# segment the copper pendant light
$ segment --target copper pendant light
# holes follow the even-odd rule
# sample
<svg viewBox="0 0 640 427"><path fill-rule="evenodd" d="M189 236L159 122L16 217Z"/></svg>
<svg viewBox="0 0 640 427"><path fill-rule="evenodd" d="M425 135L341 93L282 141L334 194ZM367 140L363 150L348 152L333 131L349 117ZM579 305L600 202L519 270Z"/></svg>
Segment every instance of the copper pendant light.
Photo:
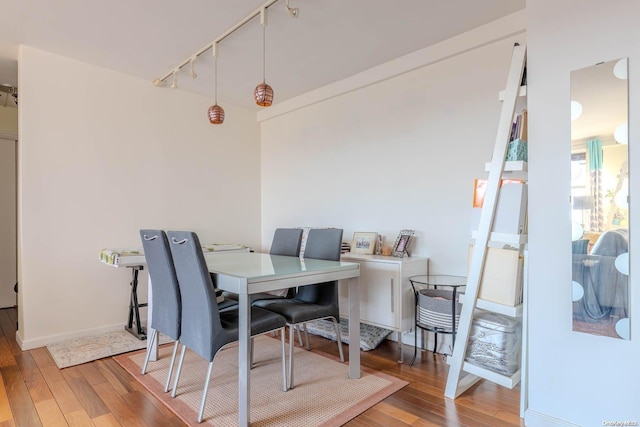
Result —
<svg viewBox="0 0 640 427"><path fill-rule="evenodd" d="M266 14L266 8L262 8L260 14L261 18L262 30L262 39L263 43L262 50L263 55L262 59L263 71L263 82L257 85L254 91L254 97L257 105L267 107L272 105L274 94L272 87L266 83L265 74L265 40Z"/></svg>
<svg viewBox="0 0 640 427"><path fill-rule="evenodd" d="M217 43L214 43L212 47L214 64L214 105L210 106L208 110L208 114L209 120L211 124L218 125L223 123L225 117L225 113L223 108L217 105Z"/></svg>

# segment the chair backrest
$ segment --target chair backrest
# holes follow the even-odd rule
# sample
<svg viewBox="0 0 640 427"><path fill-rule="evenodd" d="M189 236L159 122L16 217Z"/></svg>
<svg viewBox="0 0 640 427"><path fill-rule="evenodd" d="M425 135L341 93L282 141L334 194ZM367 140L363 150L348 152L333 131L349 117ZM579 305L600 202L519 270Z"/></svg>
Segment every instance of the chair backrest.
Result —
<svg viewBox="0 0 640 427"><path fill-rule="evenodd" d="M182 329L181 342L206 360L212 361L215 354L214 341L222 329L214 287L206 263L198 237L196 233L181 231L167 231L182 299Z"/></svg>
<svg viewBox="0 0 640 427"><path fill-rule="evenodd" d="M309 230L304 254L304 258L328 260L339 261L341 252L341 242L343 233L343 229L333 228L326 229L313 229Z"/></svg>
<svg viewBox="0 0 640 427"><path fill-rule="evenodd" d="M275 230L273 239L270 250L270 255L299 256L300 252L303 230L300 228L279 228Z"/></svg>
<svg viewBox="0 0 640 427"><path fill-rule="evenodd" d="M629 235L627 229L615 229L602 233L592 248L591 253L593 255L616 257L621 254L629 252Z"/></svg>
<svg viewBox="0 0 640 427"><path fill-rule="evenodd" d="M313 229L309 230L304 253L304 258L340 261L341 245L343 230L335 228L327 229ZM327 305L331 304L335 305L337 318L338 300L338 281L332 281L323 283L303 286L299 287L296 295L296 299L306 302Z"/></svg>
<svg viewBox="0 0 640 427"><path fill-rule="evenodd" d="M181 296L167 237L163 230L147 229L141 229L140 234L149 274L152 284L152 301L153 309L151 323L151 327L175 340L180 339L181 329Z"/></svg>

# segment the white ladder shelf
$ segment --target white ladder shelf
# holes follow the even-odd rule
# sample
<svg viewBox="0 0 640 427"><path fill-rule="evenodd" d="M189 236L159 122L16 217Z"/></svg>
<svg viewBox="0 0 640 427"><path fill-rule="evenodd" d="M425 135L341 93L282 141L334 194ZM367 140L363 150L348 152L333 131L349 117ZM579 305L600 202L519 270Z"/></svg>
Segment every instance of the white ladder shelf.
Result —
<svg viewBox="0 0 640 427"><path fill-rule="evenodd" d="M498 233L491 233L496 212L500 182L505 172L505 159L509 143L512 122L515 111L517 98L521 93L521 83L526 60L526 47L516 43L513 50L511 64L504 93L499 95L503 98L502 108L491 163L487 164L489 172L484 200L478 230L475 234L475 243L472 255L463 305L460 317L453 354L449 359L450 365L445 392L445 396L452 399L456 398L479 380L485 379L512 389L520 380L520 370L511 376L503 375L465 361L474 309L478 308L515 317L522 317L523 306L510 307L478 299L479 289L484 269L488 249L491 241L499 240L521 248L526 242L526 235L518 236L502 236ZM510 167L519 166L516 162L508 162Z"/></svg>

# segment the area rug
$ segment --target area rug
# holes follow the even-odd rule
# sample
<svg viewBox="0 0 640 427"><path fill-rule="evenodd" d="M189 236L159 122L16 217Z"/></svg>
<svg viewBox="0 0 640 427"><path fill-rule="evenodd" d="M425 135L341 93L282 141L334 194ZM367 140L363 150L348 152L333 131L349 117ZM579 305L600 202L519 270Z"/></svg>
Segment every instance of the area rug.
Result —
<svg viewBox="0 0 640 427"><path fill-rule="evenodd" d="M369 351L374 349L393 331L383 328L361 323L360 328L360 348L364 351ZM308 332L317 335L336 341L336 335L332 320L323 320L307 322L307 328ZM348 344L349 342L348 319L341 318L339 325L341 333L341 342Z"/></svg>
<svg viewBox="0 0 640 427"><path fill-rule="evenodd" d="M60 369L123 353L146 348L147 341L138 339L125 330L121 330L94 336L78 338L47 345L48 350L57 365ZM160 334L160 344L171 342L170 338Z"/></svg>
<svg viewBox="0 0 640 427"><path fill-rule="evenodd" d="M254 354L254 367L251 371L251 406L250 418L252 426L306 427L323 426L340 426L409 383L382 373L362 369L361 379L348 379L348 365L328 355L295 347L295 387L286 392L282 392L282 378L280 340L262 336L255 339ZM208 362L188 350L184 363L176 398L172 399L169 394L162 391L168 370L172 346L161 347L159 361L150 363L146 375L140 375L140 367L144 360L144 352L129 353L114 357L116 361L163 402L189 426L238 426L238 360L237 345L224 348L215 358L204 415L203 424L196 423Z"/></svg>

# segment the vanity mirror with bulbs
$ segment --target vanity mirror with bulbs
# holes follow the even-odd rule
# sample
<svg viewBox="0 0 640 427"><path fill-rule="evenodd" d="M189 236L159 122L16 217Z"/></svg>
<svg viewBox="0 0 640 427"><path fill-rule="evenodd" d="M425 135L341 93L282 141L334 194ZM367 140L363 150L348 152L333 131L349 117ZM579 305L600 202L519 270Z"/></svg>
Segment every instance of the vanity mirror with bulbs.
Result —
<svg viewBox="0 0 640 427"><path fill-rule="evenodd" d="M628 58L622 58L600 63L571 72L571 189L573 330L581 332L621 339L630 339L629 283L629 212L628 101Z"/></svg>

